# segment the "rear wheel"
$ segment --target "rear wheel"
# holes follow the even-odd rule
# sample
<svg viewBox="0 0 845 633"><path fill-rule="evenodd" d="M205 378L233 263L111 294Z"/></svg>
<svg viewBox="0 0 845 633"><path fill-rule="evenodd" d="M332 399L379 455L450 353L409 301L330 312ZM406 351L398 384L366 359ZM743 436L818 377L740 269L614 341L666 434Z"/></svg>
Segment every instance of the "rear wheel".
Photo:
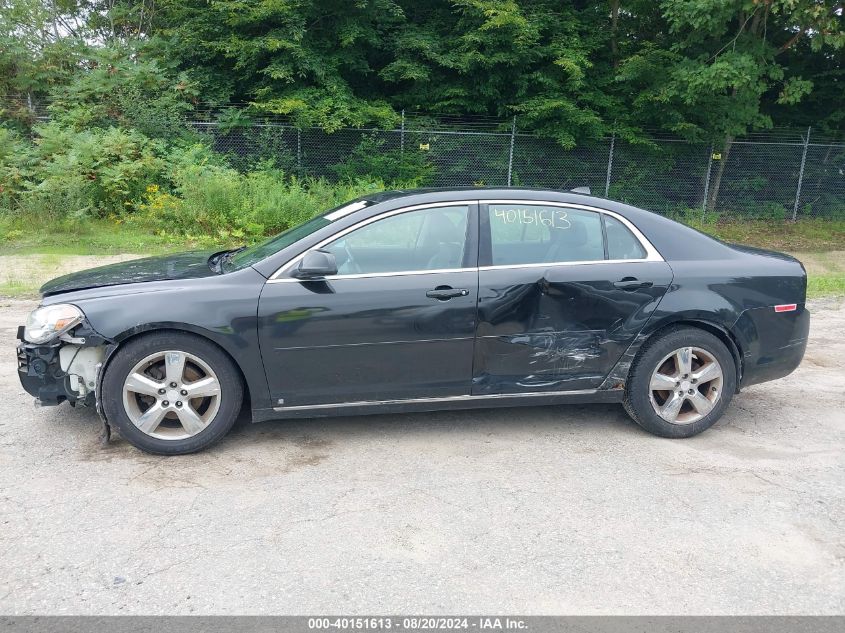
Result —
<svg viewBox="0 0 845 633"><path fill-rule="evenodd" d="M151 453L170 455L190 453L208 447L228 432L240 411L243 395L240 375L227 355L211 343L195 335L166 332L146 335L131 341L119 349L107 369L102 386L103 409L109 422L115 425L124 438L138 448Z"/></svg>
<svg viewBox="0 0 845 633"><path fill-rule="evenodd" d="M736 371L733 357L722 341L708 332L692 327L676 327L665 331L647 343L637 356L628 380L624 405L628 413L640 426L659 436L673 438L691 437L707 429L719 419L728 405L736 388Z"/></svg>

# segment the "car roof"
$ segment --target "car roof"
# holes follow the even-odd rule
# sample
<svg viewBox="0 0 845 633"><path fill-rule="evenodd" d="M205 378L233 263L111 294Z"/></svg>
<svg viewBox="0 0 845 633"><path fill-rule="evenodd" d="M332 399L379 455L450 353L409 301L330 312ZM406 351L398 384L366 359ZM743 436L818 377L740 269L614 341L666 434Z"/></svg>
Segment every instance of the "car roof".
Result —
<svg viewBox="0 0 845 633"><path fill-rule="evenodd" d="M472 198L479 199L493 199L505 197L522 197L529 195L543 197L547 196L556 198L560 196L572 196L579 199L588 198L603 199L597 196L587 195L581 193L540 188L522 187L481 187L466 186L462 187L438 187L388 190L364 196L361 198L374 203L379 203L391 200L419 196L424 196L430 199L466 198L468 193L472 193Z"/></svg>
<svg viewBox="0 0 845 633"><path fill-rule="evenodd" d="M357 201L369 203L359 207L344 216L331 226L339 229L369 217L407 206L440 202L465 201L506 200L540 202L546 201L575 204L614 212L624 217L635 225L667 261L690 259L717 259L731 256L730 249L718 241L694 229L658 214L617 201L585 194L537 188L511 187L458 187L454 188L434 188L391 190L361 196ZM295 245L253 265L256 270L269 277L290 257L289 253L297 249ZM318 231L313 238L321 237L324 232Z"/></svg>
<svg viewBox="0 0 845 633"><path fill-rule="evenodd" d="M731 256L730 249L721 242L697 230L657 213L607 198L570 191L562 191L539 188L515 187L459 187L455 188L430 188L387 191L362 198L373 203L360 213L379 213L390 209L419 204L467 200L510 200L538 202L546 201L575 204L614 212L624 217L636 226L667 260L700 259L712 259Z"/></svg>

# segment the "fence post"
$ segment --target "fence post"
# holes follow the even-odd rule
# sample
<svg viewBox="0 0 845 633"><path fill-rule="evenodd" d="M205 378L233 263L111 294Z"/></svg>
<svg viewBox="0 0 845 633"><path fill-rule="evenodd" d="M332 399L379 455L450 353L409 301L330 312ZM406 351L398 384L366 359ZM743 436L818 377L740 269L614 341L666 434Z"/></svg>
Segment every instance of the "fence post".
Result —
<svg viewBox="0 0 845 633"><path fill-rule="evenodd" d="M796 194L792 217L792 221L795 222L797 218L797 213L799 205L806 159L811 131L811 127L808 127L806 136L804 139L804 144Z"/></svg>
<svg viewBox="0 0 845 633"><path fill-rule="evenodd" d="M400 145L400 156L403 160L404 156L405 136L405 111L406 110L402 109L401 114L401 122Z"/></svg>
<svg viewBox="0 0 845 633"><path fill-rule="evenodd" d="M611 180L612 168L614 154L615 140L615 130L612 134L609 152L606 176L605 190L604 195L606 199L609 195L609 188Z"/></svg>
<svg viewBox="0 0 845 633"><path fill-rule="evenodd" d="M702 220L706 212L712 168L714 148L714 145L711 143L709 150L708 165L705 179L702 206Z"/></svg>
<svg viewBox="0 0 845 633"><path fill-rule="evenodd" d="M297 169L301 172L302 168L301 159L301 129L297 127Z"/></svg>
<svg viewBox="0 0 845 633"><path fill-rule="evenodd" d="M514 116L512 122L512 126L510 142L509 155L508 165L507 180L507 186L511 187L512 179L512 169L514 149L515 138L516 124L516 116Z"/></svg>
<svg viewBox="0 0 845 633"><path fill-rule="evenodd" d="M404 157L405 135L405 109L403 108L401 112L401 120L400 143L400 158L399 173L400 179L404 176Z"/></svg>

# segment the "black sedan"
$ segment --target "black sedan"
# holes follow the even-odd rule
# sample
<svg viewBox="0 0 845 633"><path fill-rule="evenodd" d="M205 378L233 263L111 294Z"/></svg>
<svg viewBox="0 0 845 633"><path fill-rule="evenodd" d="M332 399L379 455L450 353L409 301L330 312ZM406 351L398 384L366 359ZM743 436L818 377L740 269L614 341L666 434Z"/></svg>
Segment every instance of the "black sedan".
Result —
<svg viewBox="0 0 845 633"><path fill-rule="evenodd" d="M800 262L784 254L725 244L662 216L605 199L549 190L475 189L388 192L350 202L257 245L232 251L198 252L136 260L64 276L42 286L43 301L19 330L18 362L21 384L43 405L95 405L107 425L137 447L156 454L179 454L200 450L226 435L246 401L254 421L281 418L583 402L619 402L645 430L669 438L691 437L715 424L739 388L785 376L800 364L808 338L809 314L805 307L806 274Z"/></svg>

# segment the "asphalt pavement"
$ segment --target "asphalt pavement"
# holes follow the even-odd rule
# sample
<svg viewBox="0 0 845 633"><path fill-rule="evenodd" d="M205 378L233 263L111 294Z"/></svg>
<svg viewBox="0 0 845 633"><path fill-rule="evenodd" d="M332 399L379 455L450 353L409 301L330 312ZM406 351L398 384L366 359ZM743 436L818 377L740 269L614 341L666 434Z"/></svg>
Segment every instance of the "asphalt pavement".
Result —
<svg viewBox="0 0 845 633"><path fill-rule="evenodd" d="M118 438L105 448L98 445L99 423L94 411L65 406L36 409L19 384L15 371L14 334L34 302L0 299L0 614L310 614L315 613L728 614L842 614L845 583L845 300L813 302L812 340L804 364L788 378L744 390L718 425L697 438L673 441L654 437L637 428L618 405L559 406L239 424L230 436L210 450L191 456L164 458L144 454Z"/></svg>

